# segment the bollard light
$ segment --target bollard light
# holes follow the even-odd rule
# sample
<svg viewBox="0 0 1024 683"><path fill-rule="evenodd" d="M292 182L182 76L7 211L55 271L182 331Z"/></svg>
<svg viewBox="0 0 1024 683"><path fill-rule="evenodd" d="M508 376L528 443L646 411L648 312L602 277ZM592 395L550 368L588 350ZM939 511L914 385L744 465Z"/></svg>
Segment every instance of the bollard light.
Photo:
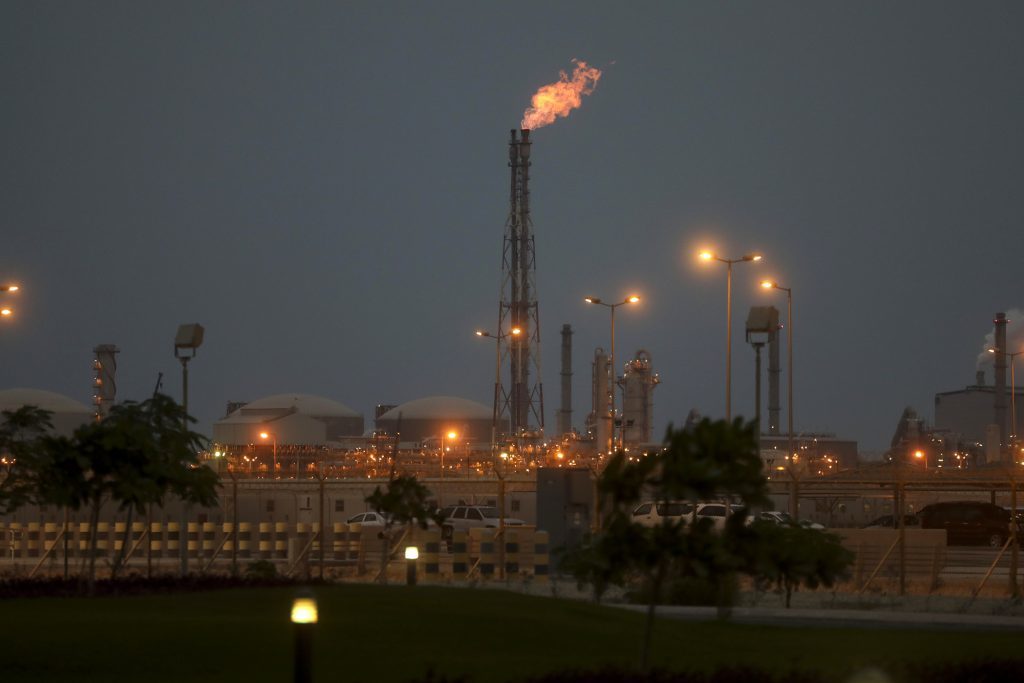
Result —
<svg viewBox="0 0 1024 683"><path fill-rule="evenodd" d="M293 602L291 612L291 621L294 625L295 635L294 678L295 683L312 683L312 629L318 621L318 612L316 600L311 597L298 597Z"/></svg>
<svg viewBox="0 0 1024 683"><path fill-rule="evenodd" d="M417 546L407 546L405 549L405 557L407 561L407 585L412 586L416 585L417 578L416 575L416 565L419 555Z"/></svg>
<svg viewBox="0 0 1024 683"><path fill-rule="evenodd" d="M297 598L293 603L291 613L291 621L296 624L315 624L318 620L317 602L311 598Z"/></svg>

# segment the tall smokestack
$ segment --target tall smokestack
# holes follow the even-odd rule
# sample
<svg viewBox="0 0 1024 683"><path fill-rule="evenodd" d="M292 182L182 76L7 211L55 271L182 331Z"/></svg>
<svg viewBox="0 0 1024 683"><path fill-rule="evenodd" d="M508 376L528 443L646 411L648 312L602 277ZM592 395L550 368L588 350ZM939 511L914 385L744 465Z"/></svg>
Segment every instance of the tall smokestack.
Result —
<svg viewBox="0 0 1024 683"><path fill-rule="evenodd" d="M535 283L535 248L529 205L529 175L531 146L529 130L518 131L522 137L517 139L517 131L512 129L509 141L509 166L511 170L509 217L506 222L503 248L501 300L499 304L498 343L507 347L500 355L509 359L509 386L499 391L500 410L496 411L500 420L507 409L512 436L542 435L544 428L543 392L541 380L539 319ZM518 335L510 333L515 328L522 330Z"/></svg>
<svg viewBox="0 0 1024 683"><path fill-rule="evenodd" d="M774 330L770 332L768 337L769 351L769 365L768 369L769 389L769 401L768 405L769 419L769 426L768 433L772 435L779 435L780 415L780 396L779 391L780 369L780 355L779 330L777 326Z"/></svg>
<svg viewBox="0 0 1024 683"><path fill-rule="evenodd" d="M1005 313L1000 312L995 314L994 325L994 345L995 349L994 370L994 421L999 431L999 442L1001 446L1007 443L1006 372L1007 363L1006 330L1007 321Z"/></svg>
<svg viewBox="0 0 1024 683"><path fill-rule="evenodd" d="M592 411L595 427L595 443L598 453L606 453L611 454L613 450L612 437L612 419L611 414L612 400L612 370L609 357L601 347L595 349L592 370Z"/></svg>
<svg viewBox="0 0 1024 683"><path fill-rule="evenodd" d="M572 432L572 338L573 332L570 324L564 324L561 331L561 406L558 412L557 424L560 436Z"/></svg>

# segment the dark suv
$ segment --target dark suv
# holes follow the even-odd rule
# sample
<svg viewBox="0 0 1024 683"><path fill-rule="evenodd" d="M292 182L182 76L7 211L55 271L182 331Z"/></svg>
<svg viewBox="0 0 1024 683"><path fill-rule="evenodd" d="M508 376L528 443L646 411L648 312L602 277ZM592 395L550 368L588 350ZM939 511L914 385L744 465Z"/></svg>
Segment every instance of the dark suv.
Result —
<svg viewBox="0 0 1024 683"><path fill-rule="evenodd" d="M934 503L922 508L918 515L922 529L946 529L948 545L969 544L983 544L992 547L1002 547L1009 535L1010 513L1005 509L990 503L967 501Z"/></svg>

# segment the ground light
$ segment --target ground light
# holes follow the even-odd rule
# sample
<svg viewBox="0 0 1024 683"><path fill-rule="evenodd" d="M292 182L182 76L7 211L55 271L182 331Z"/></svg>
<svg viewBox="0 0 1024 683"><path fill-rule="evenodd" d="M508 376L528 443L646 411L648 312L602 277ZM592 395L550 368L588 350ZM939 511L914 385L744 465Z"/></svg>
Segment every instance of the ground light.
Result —
<svg viewBox="0 0 1024 683"><path fill-rule="evenodd" d="M312 683L312 635L313 629L318 620L317 602L309 596L296 598L293 602L291 612L291 621L294 625L295 635L294 670L294 683Z"/></svg>
<svg viewBox="0 0 1024 683"><path fill-rule="evenodd" d="M417 581L416 571L417 572L416 566L419 555L417 546L407 546L405 549L405 556L407 563L407 585L411 586L415 586Z"/></svg>

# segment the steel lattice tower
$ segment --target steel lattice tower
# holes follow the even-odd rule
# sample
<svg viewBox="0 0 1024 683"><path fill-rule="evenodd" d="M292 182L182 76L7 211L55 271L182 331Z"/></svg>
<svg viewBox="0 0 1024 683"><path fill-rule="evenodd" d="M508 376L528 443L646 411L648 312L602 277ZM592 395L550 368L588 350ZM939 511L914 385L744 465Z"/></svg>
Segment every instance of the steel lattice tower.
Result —
<svg viewBox="0 0 1024 683"><path fill-rule="evenodd" d="M499 307L498 340L501 365L508 361L508 385L499 386L495 393L495 418L500 421L508 414L512 437L544 433L543 391L541 379L540 330L536 293L535 245L529 209L529 175L531 143L528 129L521 130L521 138L517 139L517 130L512 129L509 142L509 165L511 170L510 209L504 232L501 295ZM520 334L511 334L514 328L520 329Z"/></svg>

